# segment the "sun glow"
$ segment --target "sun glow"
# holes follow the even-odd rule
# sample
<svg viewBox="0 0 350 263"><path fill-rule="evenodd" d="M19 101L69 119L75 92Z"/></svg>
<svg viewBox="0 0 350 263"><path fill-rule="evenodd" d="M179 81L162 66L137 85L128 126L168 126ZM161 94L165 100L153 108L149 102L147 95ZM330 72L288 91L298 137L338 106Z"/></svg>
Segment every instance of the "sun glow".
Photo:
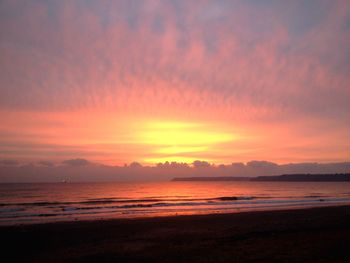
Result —
<svg viewBox="0 0 350 263"><path fill-rule="evenodd" d="M157 153L164 154L179 154L189 152L202 152L208 150L208 146L188 146L190 147L184 146L180 146L177 145L173 146L160 148L157 152Z"/></svg>
<svg viewBox="0 0 350 263"><path fill-rule="evenodd" d="M149 158L145 158L143 161L148 164L153 164L169 162L170 164L171 162L184 163L190 164L192 163L196 160L198 160L198 158L189 157L179 156L170 156L172 157L167 157ZM210 159L203 159L203 158L200 160L205 161L212 162L212 160Z"/></svg>
<svg viewBox="0 0 350 263"><path fill-rule="evenodd" d="M212 124L183 122L146 122L141 130L136 136L140 144L148 145L151 150L151 154L156 157L145 158L144 161L150 163L167 161L186 162L192 162L197 159L205 159L204 156L207 152L213 151L218 145L230 142L239 139L238 135L227 131L218 125L213 126Z"/></svg>

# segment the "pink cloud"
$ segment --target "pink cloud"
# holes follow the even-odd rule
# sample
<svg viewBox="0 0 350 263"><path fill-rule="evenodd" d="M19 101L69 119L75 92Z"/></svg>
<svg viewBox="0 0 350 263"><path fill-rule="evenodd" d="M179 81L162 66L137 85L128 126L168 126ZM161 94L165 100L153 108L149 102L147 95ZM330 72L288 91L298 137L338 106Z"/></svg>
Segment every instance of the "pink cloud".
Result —
<svg viewBox="0 0 350 263"><path fill-rule="evenodd" d="M215 156L228 160L232 156L247 160L268 152L277 159L280 152L287 160L306 157L308 149L326 149L334 144L334 158L342 161L349 152L349 145L345 134L349 131L350 107L348 102L350 95L349 82L350 53L347 48L350 44L349 24L350 18L350 5L348 1L319 2L315 12L311 14L312 6L298 2L271 5L267 2L254 4L246 2L179 1L175 3L164 1L141 2L133 6L127 1L106 1L100 5L69 1L51 4L37 2L31 4L4 1L1 6L8 14L0 19L1 46L0 67L0 106L3 117L12 111L14 120L20 117L22 123L14 122L9 117L0 127L0 132L11 134L15 143L18 130L24 137L41 136L40 143L51 143L57 126L69 145L89 124L79 122L80 117L71 122L69 112L97 111L103 115L112 114L117 119L128 118L132 121L150 118L209 121L219 121L252 135L263 135L261 141L244 142L236 152L227 150ZM312 132L319 135L315 141L306 135L310 125L323 128ZM272 139L263 137L271 132L283 147L270 144ZM98 122L103 132L95 130L91 133L105 133L109 124ZM53 117L53 126L42 120ZM332 158L325 152L319 158ZM27 112L26 117L21 116L22 112ZM100 148L95 155L103 153ZM290 149L296 144L298 149ZM28 138L31 143L38 142Z"/></svg>

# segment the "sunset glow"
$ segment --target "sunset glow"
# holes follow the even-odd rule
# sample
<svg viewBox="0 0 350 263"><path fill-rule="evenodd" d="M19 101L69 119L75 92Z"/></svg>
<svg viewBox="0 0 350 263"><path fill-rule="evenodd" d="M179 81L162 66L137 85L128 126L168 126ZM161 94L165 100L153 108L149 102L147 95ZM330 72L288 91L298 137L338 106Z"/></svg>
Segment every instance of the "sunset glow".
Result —
<svg viewBox="0 0 350 263"><path fill-rule="evenodd" d="M341 0L316 3L256 1L138 1L133 4L128 1L113 1L101 6L95 1L59 1L55 4L41 1L29 5L14 1L2 1L1 10L7 14L0 17L1 46L0 67L0 159L17 161L21 163L35 163L43 160L58 163L68 159L81 158L108 165L122 165L134 162L150 165L165 161L188 162L204 160L215 164L267 160L278 163L301 162L347 162L350 155L350 115L349 22L350 2Z"/></svg>
<svg viewBox="0 0 350 263"><path fill-rule="evenodd" d="M237 138L232 134L221 131L219 126L212 128L208 125L195 123L177 122L152 122L145 125L144 131L140 128L141 132L137 135L136 140L137 143L145 145L154 150L148 151L156 157L146 158L145 161L155 163L167 161L186 162L191 163L195 160L202 159L205 152L210 152L215 150L215 147L221 143L228 143Z"/></svg>
<svg viewBox="0 0 350 263"><path fill-rule="evenodd" d="M0 0L0 235L5 242L3 259L9 258L14 262L202 262L349 262L350 223L350 0L16 0Z"/></svg>
<svg viewBox="0 0 350 263"><path fill-rule="evenodd" d="M350 262L347 246L350 240L350 33L350 0L60 0L0 0L0 234L3 240L4 259L10 258L14 262L209 262Z"/></svg>

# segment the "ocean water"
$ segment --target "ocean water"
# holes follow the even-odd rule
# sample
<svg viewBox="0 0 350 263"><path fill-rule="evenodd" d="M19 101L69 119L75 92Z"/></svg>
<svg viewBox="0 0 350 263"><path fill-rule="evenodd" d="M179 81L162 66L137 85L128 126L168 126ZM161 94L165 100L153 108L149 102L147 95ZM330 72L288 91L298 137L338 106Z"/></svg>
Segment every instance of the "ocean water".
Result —
<svg viewBox="0 0 350 263"><path fill-rule="evenodd" d="M161 182L155 183L68 183L46 184L0 184L0 225L40 223L61 221L87 220L117 218L152 217L157 216L198 214L219 213L234 213L248 211L286 209L305 207L328 206L350 204L350 182Z"/></svg>

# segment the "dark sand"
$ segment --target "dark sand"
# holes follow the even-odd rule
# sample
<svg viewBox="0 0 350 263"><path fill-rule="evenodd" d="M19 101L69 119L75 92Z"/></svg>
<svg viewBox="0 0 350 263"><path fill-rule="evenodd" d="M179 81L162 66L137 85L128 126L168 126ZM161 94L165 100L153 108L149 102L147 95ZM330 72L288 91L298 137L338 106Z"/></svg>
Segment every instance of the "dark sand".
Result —
<svg viewBox="0 0 350 263"><path fill-rule="evenodd" d="M55 223L35 225L0 227L1 249L2 259L8 254L9 258L3 262L47 262L200 262L350 262L350 206L339 207L317 208L312 209L265 212L252 212L233 214L170 217L141 219L131 219L85 222Z"/></svg>

